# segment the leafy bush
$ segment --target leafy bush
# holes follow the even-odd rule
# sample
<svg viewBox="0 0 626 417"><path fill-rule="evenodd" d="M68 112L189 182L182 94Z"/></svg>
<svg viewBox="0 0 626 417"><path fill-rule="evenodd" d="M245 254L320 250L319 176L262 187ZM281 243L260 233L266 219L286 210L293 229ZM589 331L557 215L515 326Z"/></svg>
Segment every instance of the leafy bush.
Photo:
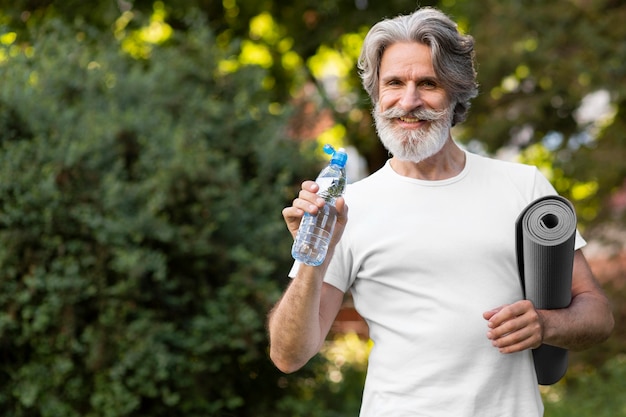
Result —
<svg viewBox="0 0 626 417"><path fill-rule="evenodd" d="M623 394L626 390L626 356L619 355L606 362L600 370L575 373L573 378L564 379L554 386L543 387L543 393L546 417L590 416L599 417L626 417L626 399Z"/></svg>
<svg viewBox="0 0 626 417"><path fill-rule="evenodd" d="M292 185L316 170L281 133L287 115L271 115L262 82L264 72L252 66L228 75L218 73L217 66L229 51L219 50L211 33L198 25L163 46L153 47L149 59L136 60L123 53L112 34L65 27L56 21L39 29L31 46L12 45L0 67L0 230L0 408L9 416L274 416L275 403L298 393L296 378L281 376L266 357L265 315L282 290L276 278L289 268L289 238L279 212L295 194Z"/></svg>

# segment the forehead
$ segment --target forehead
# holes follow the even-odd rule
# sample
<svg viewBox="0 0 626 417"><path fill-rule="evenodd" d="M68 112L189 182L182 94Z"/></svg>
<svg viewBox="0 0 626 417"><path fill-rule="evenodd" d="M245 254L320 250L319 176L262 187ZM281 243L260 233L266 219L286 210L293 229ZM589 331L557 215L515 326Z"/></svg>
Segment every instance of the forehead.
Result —
<svg viewBox="0 0 626 417"><path fill-rule="evenodd" d="M435 73L432 61L430 47L422 43L414 42L399 42L388 46L384 51L381 59L380 68L380 78L392 76L405 77L425 76L434 77Z"/></svg>

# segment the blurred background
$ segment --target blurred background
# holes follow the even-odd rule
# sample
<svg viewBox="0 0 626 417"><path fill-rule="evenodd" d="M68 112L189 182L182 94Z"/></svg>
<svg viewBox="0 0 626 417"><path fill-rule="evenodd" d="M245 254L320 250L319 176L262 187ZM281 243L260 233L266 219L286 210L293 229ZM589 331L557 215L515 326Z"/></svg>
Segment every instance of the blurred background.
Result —
<svg viewBox="0 0 626 417"><path fill-rule="evenodd" d="M170 0L104 1L0 0L0 414L7 416L186 416L265 416L338 417L357 416L369 346L366 327L354 311L348 298L323 352L296 374L283 375L268 361L265 317L288 283L291 240L279 212L292 201L303 179L313 178L326 161L320 147L326 142L350 149L349 174L353 181L379 168L388 157L375 135L368 99L360 87L355 65L366 30L378 20L416 10L417 2L404 0ZM626 2L619 0L446 0L418 2L442 9L476 40L480 94L474 101L467 121L453 130L456 140L473 152L538 165L560 193L575 204L592 269L613 302L617 328L610 340L588 351L571 354L568 375L556 385L542 388L547 416L626 416L626 297Z"/></svg>

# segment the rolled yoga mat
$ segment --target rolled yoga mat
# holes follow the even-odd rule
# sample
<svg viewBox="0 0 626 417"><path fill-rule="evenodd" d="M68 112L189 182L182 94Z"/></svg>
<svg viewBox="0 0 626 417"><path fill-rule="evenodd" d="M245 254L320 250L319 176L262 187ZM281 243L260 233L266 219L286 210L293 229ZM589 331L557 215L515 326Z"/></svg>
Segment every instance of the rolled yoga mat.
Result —
<svg viewBox="0 0 626 417"><path fill-rule="evenodd" d="M573 207L567 199L559 196L547 196L535 200L522 211L516 222L516 244L518 268L525 298L532 301L536 309L557 309L567 307L571 301L571 291L574 249L576 234L576 215ZM550 385L556 383L565 375L568 365L568 350L544 344L532 352L539 385Z"/></svg>

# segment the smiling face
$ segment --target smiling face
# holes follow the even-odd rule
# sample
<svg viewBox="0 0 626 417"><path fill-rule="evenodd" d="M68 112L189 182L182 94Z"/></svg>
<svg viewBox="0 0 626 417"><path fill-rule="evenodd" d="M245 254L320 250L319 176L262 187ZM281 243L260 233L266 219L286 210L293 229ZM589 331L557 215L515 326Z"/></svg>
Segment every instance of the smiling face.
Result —
<svg viewBox="0 0 626 417"><path fill-rule="evenodd" d="M415 42L405 43L394 43L386 48L381 59L379 74L379 101L375 103L373 113L379 135L383 144L396 158L417 163L439 152L449 138L454 104L450 102L448 95L437 78L432 63L430 48L426 45Z"/></svg>

